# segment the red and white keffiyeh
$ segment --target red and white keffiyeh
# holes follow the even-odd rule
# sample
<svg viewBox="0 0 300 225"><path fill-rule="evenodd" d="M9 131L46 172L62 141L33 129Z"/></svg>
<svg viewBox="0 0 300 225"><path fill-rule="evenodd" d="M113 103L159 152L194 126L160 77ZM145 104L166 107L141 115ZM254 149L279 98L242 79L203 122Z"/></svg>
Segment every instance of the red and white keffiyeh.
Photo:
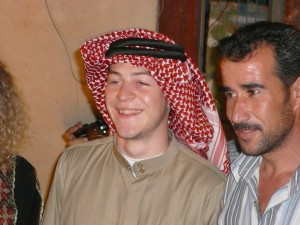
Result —
<svg viewBox="0 0 300 225"><path fill-rule="evenodd" d="M173 132L177 139L198 154L207 159L214 165L220 168L225 174L229 174L229 158L226 145L226 141L212 95L201 73L189 56L184 63L177 59L170 59L139 55L116 55L109 57L105 57L105 53L109 48L110 44L116 40L130 38L143 38L155 40L159 40L170 43L175 43L174 41L162 34L147 30L141 29L128 29L107 34L86 42L81 45L81 51L85 66L87 83L91 90L97 106L100 112L112 131L115 132L115 128L113 123L108 114L105 104L105 99L104 95L109 65L119 63L130 63L134 66L147 68L157 82L172 109L169 116L169 127ZM139 48L139 46L134 47Z"/></svg>

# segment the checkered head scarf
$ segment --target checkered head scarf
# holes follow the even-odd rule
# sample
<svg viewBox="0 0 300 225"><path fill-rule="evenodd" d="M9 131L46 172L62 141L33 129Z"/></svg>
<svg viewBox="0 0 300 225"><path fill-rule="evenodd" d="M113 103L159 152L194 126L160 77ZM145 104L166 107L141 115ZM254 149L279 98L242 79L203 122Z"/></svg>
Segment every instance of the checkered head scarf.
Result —
<svg viewBox="0 0 300 225"><path fill-rule="evenodd" d="M147 30L141 29L128 29L107 34L86 42L81 45L81 52L84 62L86 73L86 78L88 85L91 90L97 106L103 118L109 126L112 132L116 131L113 123L108 114L105 104L105 89L109 66L118 63L131 63L132 66L147 68L158 84L168 102L171 109L169 116L169 127L175 135L176 139L184 144L199 155L207 159L214 165L218 167L227 175L229 171L229 162L225 139L218 114L212 96L206 83L202 75L197 67L187 55L181 46L177 45L174 41L162 34Z"/></svg>

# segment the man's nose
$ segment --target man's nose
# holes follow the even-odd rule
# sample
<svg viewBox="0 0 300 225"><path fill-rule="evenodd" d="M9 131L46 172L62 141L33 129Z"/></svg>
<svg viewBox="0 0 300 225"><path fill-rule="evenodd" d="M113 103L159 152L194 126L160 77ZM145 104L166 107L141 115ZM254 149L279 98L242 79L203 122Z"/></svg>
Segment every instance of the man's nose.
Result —
<svg viewBox="0 0 300 225"><path fill-rule="evenodd" d="M241 97L236 97L235 99L230 101L231 102L227 102L226 110L228 119L229 119L231 123L238 123L246 121L250 119L249 103L247 103L247 101L245 98Z"/></svg>

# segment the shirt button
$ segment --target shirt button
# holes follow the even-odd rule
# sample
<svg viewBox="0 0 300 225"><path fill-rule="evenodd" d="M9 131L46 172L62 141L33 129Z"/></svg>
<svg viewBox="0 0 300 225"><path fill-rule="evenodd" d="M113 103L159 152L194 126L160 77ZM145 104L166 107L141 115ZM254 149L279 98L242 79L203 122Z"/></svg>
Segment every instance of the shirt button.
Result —
<svg viewBox="0 0 300 225"><path fill-rule="evenodd" d="M143 168L143 164L142 163L138 163L138 167L141 168Z"/></svg>
<svg viewBox="0 0 300 225"><path fill-rule="evenodd" d="M145 169L144 168L140 168L139 172L140 171L142 173L146 172L145 171Z"/></svg>

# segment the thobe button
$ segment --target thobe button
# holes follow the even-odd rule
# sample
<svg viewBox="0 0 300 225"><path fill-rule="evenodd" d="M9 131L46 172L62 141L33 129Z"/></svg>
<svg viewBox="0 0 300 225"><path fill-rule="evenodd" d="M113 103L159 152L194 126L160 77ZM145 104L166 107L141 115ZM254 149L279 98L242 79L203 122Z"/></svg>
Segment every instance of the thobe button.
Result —
<svg viewBox="0 0 300 225"><path fill-rule="evenodd" d="M144 170L143 165L142 163L138 163L138 167L140 172L143 173L145 172L145 168Z"/></svg>

